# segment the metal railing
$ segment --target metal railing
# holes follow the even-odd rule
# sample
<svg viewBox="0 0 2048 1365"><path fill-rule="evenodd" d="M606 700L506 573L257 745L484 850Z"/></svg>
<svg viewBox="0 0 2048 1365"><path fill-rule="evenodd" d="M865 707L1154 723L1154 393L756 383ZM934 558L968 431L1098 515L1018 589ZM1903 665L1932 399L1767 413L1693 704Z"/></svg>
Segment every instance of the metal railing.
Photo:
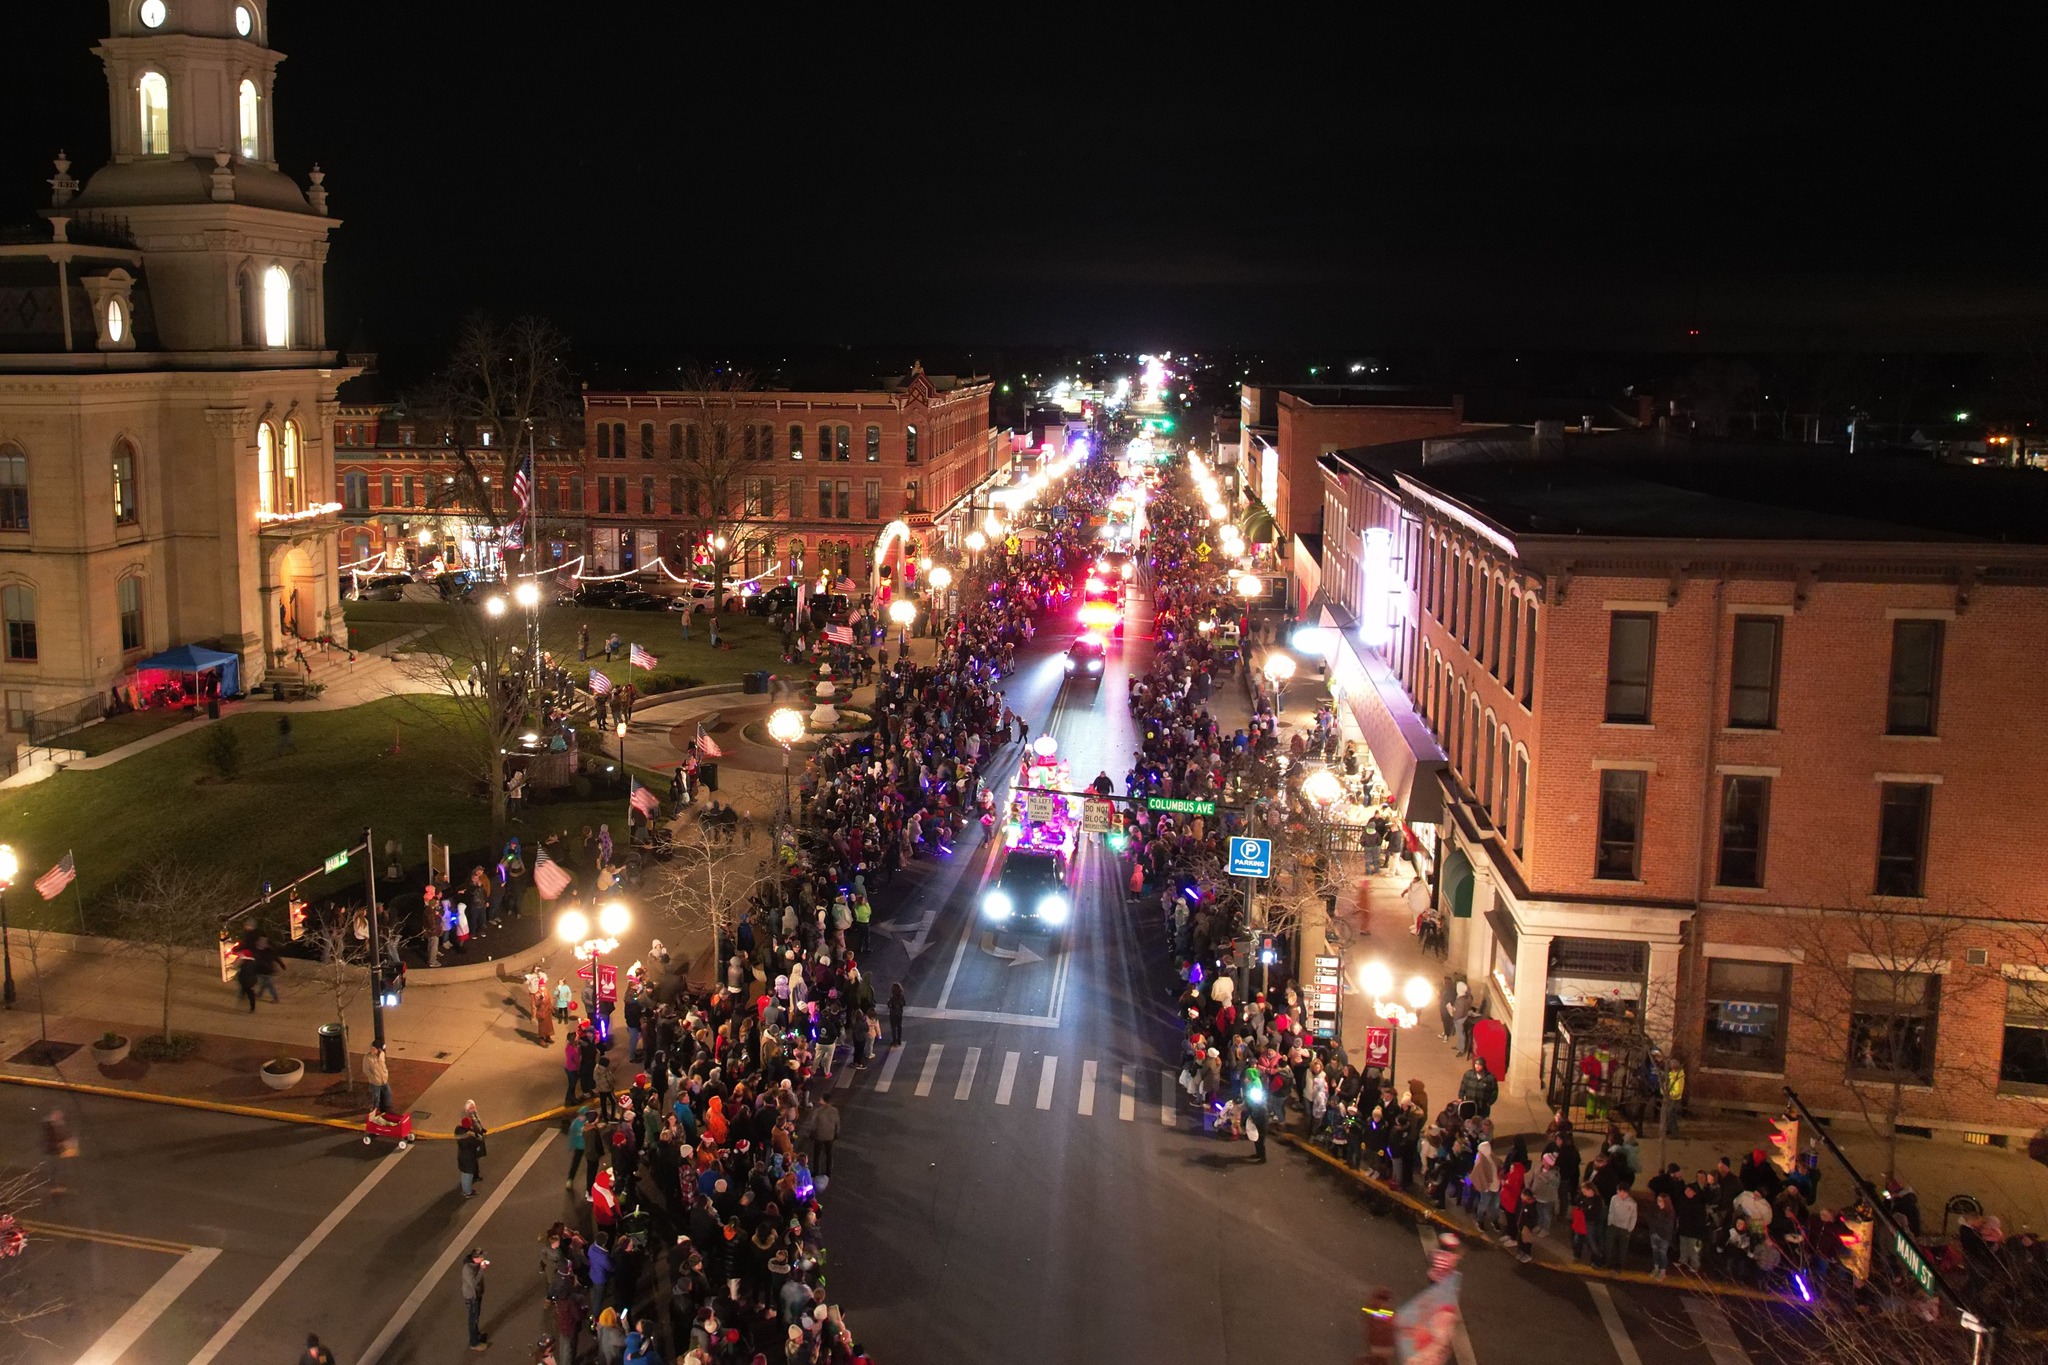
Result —
<svg viewBox="0 0 2048 1365"><path fill-rule="evenodd" d="M96 693L77 701L36 713L29 717L26 735L32 745L41 745L59 735L105 717L107 698L104 693Z"/></svg>

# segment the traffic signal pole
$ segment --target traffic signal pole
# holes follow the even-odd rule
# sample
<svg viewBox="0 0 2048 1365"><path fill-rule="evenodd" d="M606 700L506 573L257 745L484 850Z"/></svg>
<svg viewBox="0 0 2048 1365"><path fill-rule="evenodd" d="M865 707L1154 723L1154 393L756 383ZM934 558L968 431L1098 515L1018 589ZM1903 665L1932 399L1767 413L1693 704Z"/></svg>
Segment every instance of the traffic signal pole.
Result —
<svg viewBox="0 0 2048 1365"><path fill-rule="evenodd" d="M1888 1232L1885 1249L1923 1288L1930 1290L1958 1312L1962 1325L1973 1337L1972 1365L1991 1365L1999 1327L1972 1309L1928 1263L1877 1191L1838 1146L1796 1092L1787 1085L1782 1092L1816 1136L1852 1179L1859 1193Z"/></svg>

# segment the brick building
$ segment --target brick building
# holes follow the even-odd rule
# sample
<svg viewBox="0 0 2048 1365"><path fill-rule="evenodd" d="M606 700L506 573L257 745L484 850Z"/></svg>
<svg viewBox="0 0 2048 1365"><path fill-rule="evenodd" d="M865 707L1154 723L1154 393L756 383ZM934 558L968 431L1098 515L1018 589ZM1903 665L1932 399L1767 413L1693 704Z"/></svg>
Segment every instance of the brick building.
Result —
<svg viewBox="0 0 2048 1365"><path fill-rule="evenodd" d="M2048 479L1826 448L1697 443L1656 431L1570 437L1548 426L1351 450L1325 458L1325 618L1338 626L1332 670L1415 824L1435 819L1436 893L1453 914L1452 959L1511 1032L1509 1086L1553 1091L1558 1020L1595 1001L1634 1010L1691 1065L1693 1094L1709 1102L1775 1109L1789 1083L1821 1111L1848 1114L1905 1075L1905 1123L2010 1137L2039 1129L2048 1064L2048 883L2031 853L2048 796L2048 713L2029 703L2048 644ZM1442 813L1426 787L1441 772Z"/></svg>
<svg viewBox="0 0 2048 1365"><path fill-rule="evenodd" d="M756 542L734 567L744 577L801 563L812 573L828 572L870 585L899 559L906 539L926 544L966 533L972 495L1009 470L1010 446L990 424L991 380L928 375L917 365L909 376L886 381L874 389L832 392L750 391L716 395L664 391L585 392L584 513L588 520L588 553L597 571L614 572L648 564L658 556L675 565L690 563L692 469L702 467L709 426L731 425L738 432L741 506L734 512ZM721 411L707 423L707 401Z"/></svg>

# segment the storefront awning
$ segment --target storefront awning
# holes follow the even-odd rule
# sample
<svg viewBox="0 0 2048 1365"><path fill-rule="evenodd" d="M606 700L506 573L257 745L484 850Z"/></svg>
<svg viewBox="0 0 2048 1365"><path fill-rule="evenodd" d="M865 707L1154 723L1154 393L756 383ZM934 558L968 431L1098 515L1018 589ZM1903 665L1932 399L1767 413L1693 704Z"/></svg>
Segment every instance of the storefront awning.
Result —
<svg viewBox="0 0 2048 1365"><path fill-rule="evenodd" d="M1399 681L1375 653L1360 642L1357 630L1339 622L1340 609L1326 603L1321 613L1325 623L1337 629L1337 642L1332 659L1332 682L1341 692L1386 782L1397 810L1408 825L1441 824L1444 812L1443 790L1439 777L1446 760L1425 720L1415 711Z"/></svg>

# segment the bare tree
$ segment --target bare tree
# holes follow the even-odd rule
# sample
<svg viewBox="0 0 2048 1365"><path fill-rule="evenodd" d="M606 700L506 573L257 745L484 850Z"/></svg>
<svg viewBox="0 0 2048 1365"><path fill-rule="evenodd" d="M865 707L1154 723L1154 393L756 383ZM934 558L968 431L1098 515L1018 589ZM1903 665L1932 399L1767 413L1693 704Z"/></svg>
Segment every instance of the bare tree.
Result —
<svg viewBox="0 0 2048 1365"><path fill-rule="evenodd" d="M726 592L733 564L770 547L776 510L773 504L776 466L767 459L776 437L773 423L760 421L753 400L756 383L748 372L726 369L687 372L678 398L684 417L683 443L673 466L684 485L684 513L680 519L690 561L704 564L714 585L713 621Z"/></svg>
<svg viewBox="0 0 2048 1365"><path fill-rule="evenodd" d="M312 969L312 977L333 1004L336 1024L342 1029L349 1087L353 1089L357 1082L351 1039L350 1010L370 986L372 958L368 933L367 910L359 907L336 913L308 917L308 938L318 951L317 965Z"/></svg>
<svg viewBox="0 0 2048 1365"><path fill-rule="evenodd" d="M20 1226L25 1214L35 1208L46 1181L41 1168L0 1174L0 1327L8 1335L36 1339L28 1324L58 1312L67 1306L62 1299L26 1289L16 1283L29 1256L34 1255L37 1234Z"/></svg>
<svg viewBox="0 0 2048 1365"><path fill-rule="evenodd" d="M202 953L216 944L221 930L220 907L235 903L232 884L225 874L181 861L170 850L161 848L142 859L140 868L116 896L116 916L125 949L149 960L161 973L161 1031L155 1039L143 1039L141 1043L173 1053L179 1047L172 1029L175 971L196 951Z"/></svg>
<svg viewBox="0 0 2048 1365"><path fill-rule="evenodd" d="M484 518L501 534L516 524L520 508L510 492L517 472L540 445L555 445L570 426L580 423L580 404L566 363L567 339L550 322L527 316L504 323L477 312L464 320L447 364L409 403L427 430L422 434L449 447L456 467L455 483L433 489L429 504L464 509Z"/></svg>
<svg viewBox="0 0 2048 1365"><path fill-rule="evenodd" d="M683 943L704 932L710 933L712 972L715 979L722 957L722 948L744 914L753 895L774 882L772 856L742 844L725 831L708 830L701 824L673 839L671 862L655 867L651 901L659 913L678 930Z"/></svg>
<svg viewBox="0 0 2048 1365"><path fill-rule="evenodd" d="M435 700L426 704L420 690L401 693L415 714L454 738L463 776L488 794L493 845L503 842L508 825L507 754L529 726L530 645L519 609L507 607L502 598L493 602L457 603L448 622L437 629L433 642L444 652L412 651L392 655L397 670Z"/></svg>

